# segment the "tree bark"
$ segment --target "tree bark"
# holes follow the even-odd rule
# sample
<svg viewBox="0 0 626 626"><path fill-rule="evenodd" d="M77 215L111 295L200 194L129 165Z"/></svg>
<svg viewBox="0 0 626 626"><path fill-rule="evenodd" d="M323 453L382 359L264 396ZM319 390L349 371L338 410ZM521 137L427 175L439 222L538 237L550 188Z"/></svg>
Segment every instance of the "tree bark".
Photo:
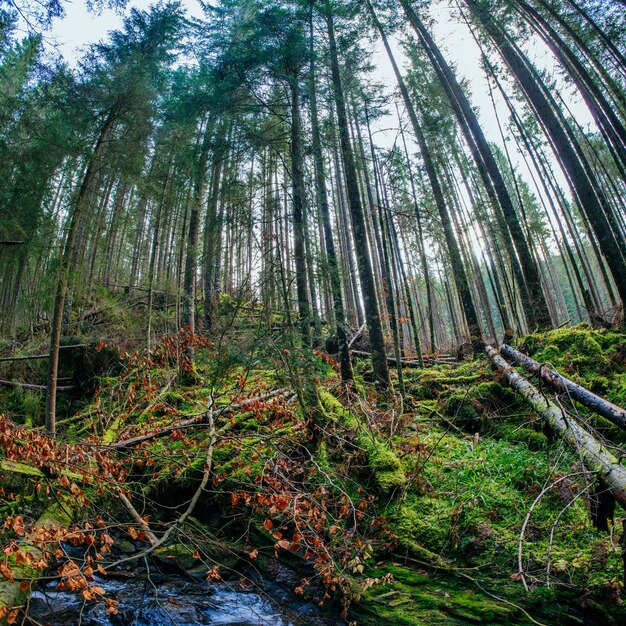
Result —
<svg viewBox="0 0 626 626"><path fill-rule="evenodd" d="M519 393L541 416L555 433L559 434L576 452L588 469L597 473L599 478L603 481L616 499L626 508L626 468L620 465L619 460L615 457L599 442L580 426L565 415L562 409L546 399L544 395L513 369L500 355L493 347L488 345L486 351L489 357L498 370L503 374L513 389Z"/></svg>
<svg viewBox="0 0 626 626"><path fill-rule="evenodd" d="M502 345L500 349L501 354L510 361L514 363L520 363L528 371L538 375L544 380L559 391L564 392L570 397L620 427L626 430L626 410L610 402L568 379L550 367L539 363L508 345Z"/></svg>
<svg viewBox="0 0 626 626"><path fill-rule="evenodd" d="M304 200L305 196L303 166L302 135L302 126L300 112L300 88L297 75L291 74L288 79L291 96L291 144L290 148L291 156L292 206L294 246L294 256L296 275L296 284L300 330L305 345L311 345L311 313L308 295L306 258L304 239Z"/></svg>
<svg viewBox="0 0 626 626"><path fill-rule="evenodd" d="M329 279L335 315L337 343L341 372L343 382L353 380L353 374L346 331L344 302L341 290L341 281L331 226L328 198L325 180L324 165L319 124L316 83L315 61L313 53L313 23L311 14L310 51L311 55L310 66L310 106L315 185L317 201L320 209L329 274Z"/></svg>
<svg viewBox="0 0 626 626"><path fill-rule="evenodd" d="M465 0L476 19L482 24L522 88L549 136L565 170L572 190L578 198L581 208L585 212L597 238L600 247L610 269L622 302L626 302L626 274L624 270L625 260L623 254L624 242L620 234L612 229L607 212L601 203L602 191L598 188L593 186L571 143L543 91L538 84L521 53L511 44L506 35L487 12L474 0Z"/></svg>
<svg viewBox="0 0 626 626"><path fill-rule="evenodd" d="M350 140L346 106L341 77L332 11L328 0L325 6L327 28L329 41L332 81L346 182L350 210L363 300L371 347L373 371L376 385L382 392L386 392L391 386L385 350L383 333L375 287L370 255L368 248L364 213L359 192L353 150Z"/></svg>
<svg viewBox="0 0 626 626"><path fill-rule="evenodd" d="M527 302L526 315L530 327L548 328L552 325L545 298L541 289L540 274L531 253L503 178L476 116L468 100L451 70L431 36L407 0L399 0L409 21L419 38L446 93L470 148L487 192L503 212L504 217L500 219L497 208L496 213L501 229L509 232L516 252L509 251L516 276L525 301Z"/></svg>
<svg viewBox="0 0 626 626"><path fill-rule="evenodd" d="M69 226L61 262L60 275L55 298L51 327L50 346L50 354L48 374L45 424L46 431L53 437L56 432L56 398L59 355L59 347L62 329L63 317L66 296L70 285L70 271L75 250L76 239L83 212L92 182L97 173L103 155L106 149L106 143L109 136L114 130L119 112L119 106L115 106L110 112L101 129L83 178L74 207L69 218Z"/></svg>

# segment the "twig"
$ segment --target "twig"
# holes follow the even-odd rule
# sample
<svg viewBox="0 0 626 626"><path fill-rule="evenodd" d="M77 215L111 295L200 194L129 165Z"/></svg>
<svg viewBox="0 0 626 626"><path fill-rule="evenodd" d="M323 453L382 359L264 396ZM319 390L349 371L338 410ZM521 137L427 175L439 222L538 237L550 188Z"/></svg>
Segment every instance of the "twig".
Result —
<svg viewBox="0 0 626 626"><path fill-rule="evenodd" d="M111 445L103 446L107 449L111 449L116 450L128 448L143 442L168 435L172 432L194 426L203 424L207 416L207 411L203 412L188 419L164 428L159 431L155 431L129 439L120 441ZM213 411L214 418L229 412L244 408L248 405L256 401L260 401L279 396L285 395L290 391L286 388L282 388L256 397L247 399L238 404L235 404Z"/></svg>
<svg viewBox="0 0 626 626"><path fill-rule="evenodd" d="M526 529L535 508L539 503L544 495L562 481L573 477L589 473L586 471L582 471L562 476L544 488L542 490L535 499L529 509L521 529L518 544L518 573L526 591L528 592L529 588L525 578L523 566L523 542Z"/></svg>
<svg viewBox="0 0 626 626"><path fill-rule="evenodd" d="M119 498L136 522L141 528L150 543L153 546L159 542L156 536L151 530L146 521L142 518L124 493L121 490L118 494Z"/></svg>
<svg viewBox="0 0 626 626"><path fill-rule="evenodd" d="M159 540L153 535L154 541L150 547L134 555L127 557L108 566L110 568L114 565L116 566L142 558L146 557L152 553L159 547L165 544L176 529L183 524L188 517L192 514L202 493L207 486L212 468L213 452L217 437L216 438L213 404L213 393L212 390L209 399L207 414L210 433L209 444L207 450L203 475L201 482L193 496L187 508L179 518L165 532Z"/></svg>
<svg viewBox="0 0 626 626"><path fill-rule="evenodd" d="M556 529L562 515L584 494L589 490L589 486L587 486L582 490L560 511L555 520L551 529L547 556L546 561L546 586L550 587L550 575L553 541Z"/></svg>

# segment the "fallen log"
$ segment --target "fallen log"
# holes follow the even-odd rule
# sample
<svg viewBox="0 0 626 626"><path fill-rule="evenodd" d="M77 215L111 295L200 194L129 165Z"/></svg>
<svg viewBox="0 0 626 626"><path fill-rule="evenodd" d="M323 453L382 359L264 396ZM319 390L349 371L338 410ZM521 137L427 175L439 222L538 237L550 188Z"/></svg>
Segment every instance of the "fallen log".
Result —
<svg viewBox="0 0 626 626"><path fill-rule="evenodd" d="M34 355L26 355L18 356L4 357L0 358L0 362L20 361L29 360L42 359L49 358L50 354L36 354ZM75 344L71 345L65 345L59 346L59 349L63 349L82 348L87 347L87 344Z"/></svg>
<svg viewBox="0 0 626 626"><path fill-rule="evenodd" d="M165 436L175 431L188 428L192 426L203 424L209 416L209 412L205 411L186 420L181 421L166 427L160 430L141 435L105 446L106 449L119 450L127 448L148 441ZM245 400L240 403L231 405L211 411L212 418L237 410L242 409L256 401L261 401L288 394L290 389L281 388L256 397Z"/></svg>
<svg viewBox="0 0 626 626"><path fill-rule="evenodd" d="M362 336L366 326L364 322L348 343L348 348L350 351L355 342Z"/></svg>
<svg viewBox="0 0 626 626"><path fill-rule="evenodd" d="M620 427L626 429L626 410L597 395L563 376L553 369L532 359L508 345L502 345L499 352L510 361L521 364L527 371L537 374L546 382L558 390L567 392L570 397Z"/></svg>
<svg viewBox="0 0 626 626"><path fill-rule="evenodd" d="M430 363L441 364L452 363L456 362L456 358L449 355L441 355L436 357L432 356L424 355L423 360ZM401 365L404 367L414 367L419 368L421 366L418 360L412 359L401 359ZM368 352L356 350L350 350L351 354L360 358L369 359L372 355ZM388 363L395 366L396 362L396 358L387 356Z"/></svg>
<svg viewBox="0 0 626 626"><path fill-rule="evenodd" d="M540 391L517 372L513 368L492 346L486 345L485 350L492 362L508 381L512 388L520 394L547 423L553 431L562 436L579 454L586 467L597 474L615 498L626 510L626 468L620 465L618 459L590 434L573 420L568 419L564 411L555 404L547 400Z"/></svg>
<svg viewBox="0 0 626 626"><path fill-rule="evenodd" d="M0 379L0 386L6 386L11 387L16 386L25 389L42 391L47 390L47 385L42 385L23 383L19 382ZM57 386L57 392L64 391L70 391L75 389L78 387L75 385L68 385L64 386Z"/></svg>

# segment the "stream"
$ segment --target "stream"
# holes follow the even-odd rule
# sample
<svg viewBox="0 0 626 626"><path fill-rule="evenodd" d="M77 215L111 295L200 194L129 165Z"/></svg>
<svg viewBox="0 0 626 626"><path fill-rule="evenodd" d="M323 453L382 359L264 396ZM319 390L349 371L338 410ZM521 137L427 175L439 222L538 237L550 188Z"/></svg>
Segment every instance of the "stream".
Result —
<svg viewBox="0 0 626 626"><path fill-rule="evenodd" d="M237 580L210 582L151 566L149 573L145 568L107 577L94 576L95 584L106 590L106 596L119 602L117 615L106 615L107 608L103 602L84 602L80 593L56 590L56 580L46 584L33 593L28 614L37 624L55 626L180 626L215 625L250 626L341 626L346 624L342 619L324 616L315 604L299 599L282 584L262 578L256 573L246 572L246 577L252 581L250 589L242 590ZM275 579L285 583L294 574L282 567Z"/></svg>

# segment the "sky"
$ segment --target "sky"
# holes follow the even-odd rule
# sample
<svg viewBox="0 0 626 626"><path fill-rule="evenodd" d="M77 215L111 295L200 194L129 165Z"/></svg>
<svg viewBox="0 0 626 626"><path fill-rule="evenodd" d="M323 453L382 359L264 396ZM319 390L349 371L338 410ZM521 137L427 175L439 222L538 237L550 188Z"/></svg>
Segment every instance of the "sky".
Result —
<svg viewBox="0 0 626 626"><path fill-rule="evenodd" d="M124 14L111 9L105 9L98 13L89 12L82 0L63 2L65 7L66 15L63 19L56 20L51 31L51 38L58 44L58 48L63 57L72 63L79 57L80 48L90 43L105 39L109 31L121 28ZM186 9L189 15L200 17L202 13L200 5L196 0L183 0L182 4ZM147 9L155 0L131 0L125 10L126 14L131 8Z"/></svg>

